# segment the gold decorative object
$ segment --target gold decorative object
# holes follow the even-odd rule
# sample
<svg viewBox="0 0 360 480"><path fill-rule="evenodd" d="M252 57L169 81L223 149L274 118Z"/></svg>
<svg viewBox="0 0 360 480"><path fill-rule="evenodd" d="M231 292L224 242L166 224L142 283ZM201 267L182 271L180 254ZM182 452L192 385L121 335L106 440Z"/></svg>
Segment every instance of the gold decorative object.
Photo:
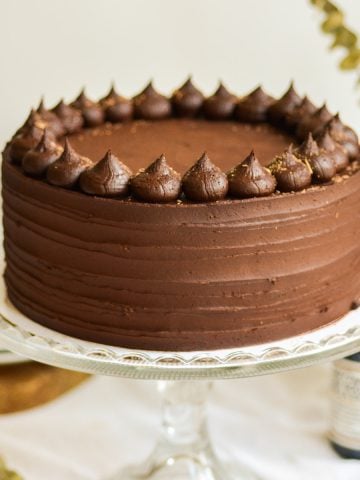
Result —
<svg viewBox="0 0 360 480"><path fill-rule="evenodd" d="M23 480L23 476L22 478L20 475L13 471L8 469L6 466L4 461L0 457L0 480Z"/></svg>
<svg viewBox="0 0 360 480"><path fill-rule="evenodd" d="M76 386L89 377L89 375L78 372L57 368L34 362L0 366L0 414L9 413L34 407L54 399ZM4 480L0 471L0 480Z"/></svg>
<svg viewBox="0 0 360 480"><path fill-rule="evenodd" d="M348 27L345 21L345 16L342 10L332 2L328 0L310 0L311 4L321 10L325 15L325 19L321 25L321 28L323 32L332 36L333 40L330 49L341 48L345 50L345 54L341 60L339 66L341 70L353 71L351 70L358 71L358 80L357 84L360 85L360 40L359 35Z"/></svg>

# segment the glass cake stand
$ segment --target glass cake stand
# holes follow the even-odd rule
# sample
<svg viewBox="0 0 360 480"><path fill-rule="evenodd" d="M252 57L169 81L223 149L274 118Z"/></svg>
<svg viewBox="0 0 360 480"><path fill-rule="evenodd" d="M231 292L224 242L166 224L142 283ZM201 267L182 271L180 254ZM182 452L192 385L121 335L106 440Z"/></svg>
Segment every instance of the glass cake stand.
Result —
<svg viewBox="0 0 360 480"><path fill-rule="evenodd" d="M193 352L172 352L144 351L115 347L84 341L61 334L41 326L21 314L7 299L3 282L0 288L0 339L2 345L19 354L37 361L64 368L96 374L142 379L159 379L159 389L163 396L162 419L160 433L156 446L147 461L138 467L129 467L108 480L255 480L260 478L240 465L222 465L215 454L207 432L205 405L210 386L210 380L225 379L263 375L307 366L323 360L331 360L355 353L360 350L360 309L352 312L331 325L303 335L265 344L234 349Z"/></svg>

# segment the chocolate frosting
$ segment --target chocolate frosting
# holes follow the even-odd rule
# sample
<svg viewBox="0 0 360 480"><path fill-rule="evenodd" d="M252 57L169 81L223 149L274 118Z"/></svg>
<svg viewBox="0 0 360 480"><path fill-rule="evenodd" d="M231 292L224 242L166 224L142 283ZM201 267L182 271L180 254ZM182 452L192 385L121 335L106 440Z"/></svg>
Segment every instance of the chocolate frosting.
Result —
<svg viewBox="0 0 360 480"><path fill-rule="evenodd" d="M70 134L75 132L80 131L84 124L84 119L83 121L82 113L77 109L65 104L62 99L52 110L58 117L61 121L63 125L66 132Z"/></svg>
<svg viewBox="0 0 360 480"><path fill-rule="evenodd" d="M308 159L314 156L319 154L319 148L317 143L314 139L312 133L310 132L307 137L299 147L296 151L296 156L300 157L301 158L306 158Z"/></svg>
<svg viewBox="0 0 360 480"><path fill-rule="evenodd" d="M43 134L44 130L35 124L34 125L23 127L20 132L11 140L9 150L10 155L11 159L14 163L20 163L27 152L36 146L39 142Z"/></svg>
<svg viewBox="0 0 360 480"><path fill-rule="evenodd" d="M196 116L200 111L204 101L204 97L202 93L195 87L190 76L187 81L178 89L174 92L171 99L174 111L178 116L191 118Z"/></svg>
<svg viewBox="0 0 360 480"><path fill-rule="evenodd" d="M326 129L317 137L317 141L318 145L326 154L332 158L334 162L336 167L336 171L339 172L345 168L349 163L349 158L346 150L331 137L330 133L328 128L324 128Z"/></svg>
<svg viewBox="0 0 360 480"><path fill-rule="evenodd" d="M229 191L230 195L241 198L265 196L274 193L276 186L276 182L275 178L267 168L263 167L255 155L253 150L247 158L228 173Z"/></svg>
<svg viewBox="0 0 360 480"><path fill-rule="evenodd" d="M148 120L158 120L166 118L170 116L171 112L171 102L164 96L158 93L154 88L151 81L142 92L133 98L135 117Z"/></svg>
<svg viewBox="0 0 360 480"><path fill-rule="evenodd" d="M92 163L90 160L77 154L71 146L69 140L65 138L64 150L60 157L48 167L46 174L47 181L53 185L65 188L72 188L77 182L82 172L86 169L91 167Z"/></svg>
<svg viewBox="0 0 360 480"><path fill-rule="evenodd" d="M317 109L317 107L311 102L306 95L302 100L300 104L286 114L284 120L285 126L291 131L295 131L299 124L305 118L307 118L313 114L314 114Z"/></svg>
<svg viewBox="0 0 360 480"><path fill-rule="evenodd" d="M274 98L265 93L261 86L259 86L253 91L245 97L240 100L237 105L235 109L235 116L239 121L256 123L259 122L265 122L267 119L267 113L268 109L274 102Z"/></svg>
<svg viewBox="0 0 360 480"><path fill-rule="evenodd" d="M131 174L131 170L125 165L109 150L103 158L95 165L91 168L86 170L81 174L79 182L81 189L86 193L91 195L108 196L124 196L128 194L128 185Z"/></svg>
<svg viewBox="0 0 360 480"><path fill-rule="evenodd" d="M52 186L29 176L9 161L10 148L6 147L2 166L4 238L6 260L5 281L9 298L21 312L45 326L79 338L126 347L165 350L194 350L235 347L280 339L310 331L334 321L349 311L354 301L360 299L360 247L357 240L359 229L360 179L359 162L355 161L329 185L316 185L297 194L276 194L263 198L228 199L207 203L194 203L182 197L165 204L151 204L131 198L103 198ZM73 135L77 152L99 159L109 144L126 153L126 163L137 169L145 159L157 154L157 146L163 142L178 171L187 171L193 153L206 146L216 164L226 171L230 170L234 158L243 158L254 144L261 160L265 165L292 137L267 124L253 125L233 121L213 122L172 118L161 122L136 122L113 126L109 124ZM331 153L323 149L316 156L314 146L309 142L302 149L311 156L286 160L281 166L298 188L299 162L306 168L322 155L331 158ZM200 183L199 191L207 195L214 190L212 179L200 168L207 181ZM21 134L38 125L33 121ZM166 170L162 161L154 170Z"/></svg>
<svg viewBox="0 0 360 480"><path fill-rule="evenodd" d="M112 105L116 100L119 95L116 91L114 82L112 82L110 88L108 92L99 102L103 108L105 108L109 105Z"/></svg>
<svg viewBox="0 0 360 480"><path fill-rule="evenodd" d="M105 112L105 116L106 120L115 123L126 121L131 119L133 115L133 105L132 101L118 94L115 89L113 84L109 92L100 102Z"/></svg>
<svg viewBox="0 0 360 480"><path fill-rule="evenodd" d="M327 122L332 118L332 115L327 108L326 104L315 111L312 115L306 116L304 118L298 125L296 132L297 137L302 140L306 138L309 132L310 132L316 136L322 131Z"/></svg>
<svg viewBox="0 0 360 480"><path fill-rule="evenodd" d="M165 156L163 154L144 170L139 171L137 175L131 179L131 191L134 196L139 199L151 203L166 203L176 201L180 195L181 185L181 180L180 175L167 164Z"/></svg>
<svg viewBox="0 0 360 480"><path fill-rule="evenodd" d="M227 176L217 167L212 163L205 152L201 157L185 174L182 181L183 190L186 196L190 200L200 202L210 202L222 199L226 196L228 189L228 183Z"/></svg>
<svg viewBox="0 0 360 480"><path fill-rule="evenodd" d="M301 104L302 100L295 90L292 82L288 89L282 97L271 105L268 110L268 119L276 125L282 125L285 121L286 116L294 110L297 106Z"/></svg>
<svg viewBox="0 0 360 480"><path fill-rule="evenodd" d="M203 112L206 118L212 120L224 120L232 117L234 110L238 100L236 96L230 93L222 83L220 83L218 88L212 96L205 99L203 106Z"/></svg>
<svg viewBox="0 0 360 480"><path fill-rule="evenodd" d="M78 192L54 187L24 175L16 166L4 160L2 167L6 268L5 279L9 297L18 309L34 321L72 336L97 342L126 347L163 350L205 350L253 345L304 333L335 321L348 312L351 304L360 295L360 246L357 240L360 224L358 210L360 203L360 174L354 170L353 175L325 187L316 186L301 193L200 204L181 202L159 205L108 198L92 197Z"/></svg>
<svg viewBox="0 0 360 480"><path fill-rule="evenodd" d="M316 181L321 182L326 182L332 179L336 172L336 167L335 162L332 156L328 154L328 152L322 149L320 151L318 144L313 138L312 134L309 133L307 138L300 146L296 151L296 155L309 163L313 172L313 177Z"/></svg>
<svg viewBox="0 0 360 480"><path fill-rule="evenodd" d="M359 145L359 139L357 135L354 130L347 126L343 124L340 119L339 114L336 114L328 123L326 126L331 137L345 149L351 160L355 159L359 156L360 152Z"/></svg>
<svg viewBox="0 0 360 480"><path fill-rule="evenodd" d="M334 159L328 153L321 150L319 154L315 155L309 159L309 163L312 169L314 179L320 182L327 182L331 180L335 176L336 172L336 167Z"/></svg>
<svg viewBox="0 0 360 480"><path fill-rule="evenodd" d="M84 121L85 126L90 127L94 127L103 124L105 120L105 115L103 110L100 105L96 103L91 100L86 96L85 89L82 89L79 95L71 104L71 106L81 111Z"/></svg>
<svg viewBox="0 0 360 480"><path fill-rule="evenodd" d="M278 189L283 192L293 192L302 190L311 184L312 171L309 164L304 163L294 155L292 148L290 148L280 156L276 158L269 167L273 174L275 175Z"/></svg>
<svg viewBox="0 0 360 480"><path fill-rule="evenodd" d="M41 120L45 123L45 126L48 132L51 131L56 138L62 136L66 133L64 127L61 121L57 115L53 112L49 110L45 107L43 98L42 98L36 112Z"/></svg>
<svg viewBox="0 0 360 480"><path fill-rule="evenodd" d="M34 176L40 176L44 173L48 166L58 159L62 151L61 147L52 141L49 135L48 130L45 129L42 137L40 141L36 146L36 147L28 151L25 155L22 160L22 167L25 172L29 175Z"/></svg>
<svg viewBox="0 0 360 480"><path fill-rule="evenodd" d="M14 136L14 137L19 134L23 134L28 132L31 128L35 126L39 128L39 129L43 131L46 127L46 123L41 117L38 112L37 112L33 109L32 108L23 125L17 130Z"/></svg>

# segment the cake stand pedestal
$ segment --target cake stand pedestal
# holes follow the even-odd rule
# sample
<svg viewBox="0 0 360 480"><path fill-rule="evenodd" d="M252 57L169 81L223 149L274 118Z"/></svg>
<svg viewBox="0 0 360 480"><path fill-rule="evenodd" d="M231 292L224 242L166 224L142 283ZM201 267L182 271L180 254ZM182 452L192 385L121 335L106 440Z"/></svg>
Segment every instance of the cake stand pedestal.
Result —
<svg viewBox="0 0 360 480"><path fill-rule="evenodd" d="M160 379L159 389L163 396L161 430L155 449L146 462L138 467L125 469L108 480L260 480L259 476L240 465L225 466L217 459L208 436L205 404L210 387L210 380L263 375L307 366L323 360L333 360L360 351L360 311L353 311L332 325L304 335L270 343L242 348L199 352L167 352L145 351L115 347L84 341L54 332L31 321L14 308L8 300L2 286L3 300L0 305L0 342L8 349L37 361L60 367L96 374L142 379Z"/></svg>

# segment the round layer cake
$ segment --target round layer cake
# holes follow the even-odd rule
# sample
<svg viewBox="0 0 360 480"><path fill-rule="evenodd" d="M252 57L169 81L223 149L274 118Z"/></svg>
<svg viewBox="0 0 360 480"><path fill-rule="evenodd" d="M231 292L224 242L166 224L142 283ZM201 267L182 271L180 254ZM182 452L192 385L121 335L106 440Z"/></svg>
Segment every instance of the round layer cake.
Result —
<svg viewBox="0 0 360 480"><path fill-rule="evenodd" d="M182 351L238 347L300 334L332 322L357 306L360 295L360 205L359 142L355 132L323 106L319 108L296 93L292 85L280 99L274 99L259 88L244 97L235 96L222 85L207 99L189 80L168 99L150 85L133 99L125 99L113 89L99 102L90 101L83 91L70 106L61 101L50 111L41 103L17 132L3 151L2 183L6 264L5 281L11 302L28 317L52 329L87 340L130 348Z"/></svg>

